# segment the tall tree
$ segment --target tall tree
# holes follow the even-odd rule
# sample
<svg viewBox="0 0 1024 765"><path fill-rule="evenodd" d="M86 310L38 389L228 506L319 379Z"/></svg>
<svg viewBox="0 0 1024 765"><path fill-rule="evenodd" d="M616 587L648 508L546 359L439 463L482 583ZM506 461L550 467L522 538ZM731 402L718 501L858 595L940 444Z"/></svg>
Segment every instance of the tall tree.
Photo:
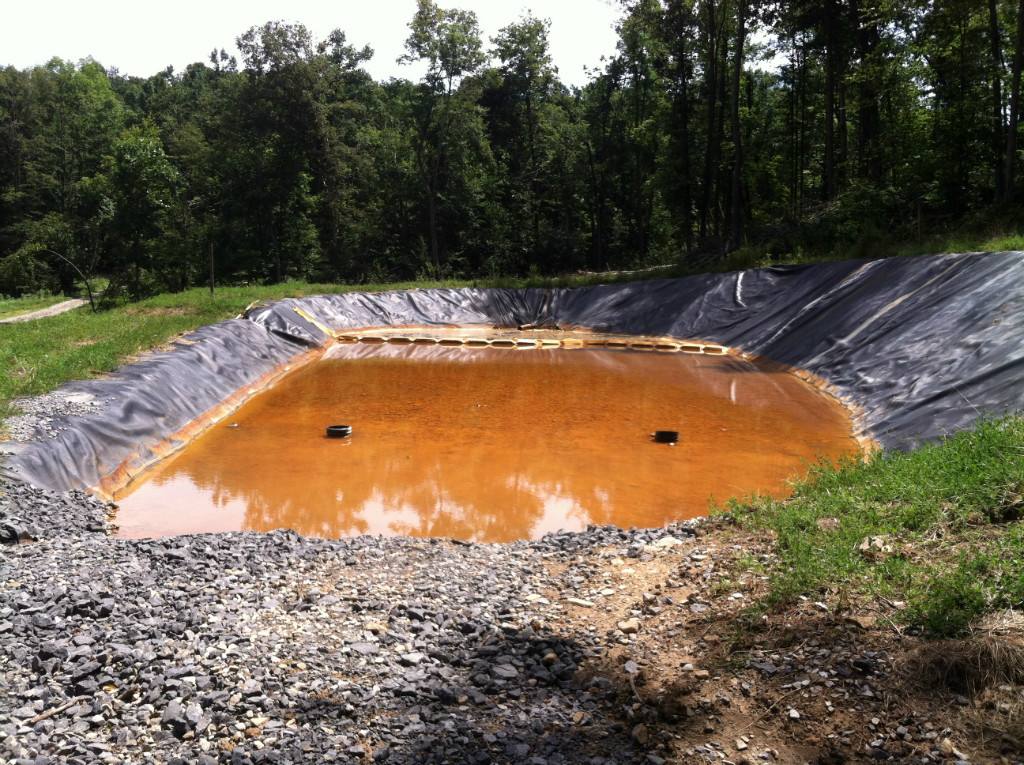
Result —
<svg viewBox="0 0 1024 765"><path fill-rule="evenodd" d="M369 46L359 49L348 43L343 31L335 29L326 40L317 46L317 55L309 60L313 70L311 93L313 115L310 151L311 171L317 193L317 220L329 274L333 280L354 276L360 256L365 213L364 206L357 201L359 196L373 180L374 170L358 147L365 139L365 122L368 116L367 104L373 101L375 88L361 64L373 56Z"/></svg>
<svg viewBox="0 0 1024 765"><path fill-rule="evenodd" d="M488 111L492 151L499 152L507 188L504 201L511 213L510 234L521 241L520 249L531 261L536 256L545 236L541 206L549 179L547 175L552 163L551 127L558 110L552 103L558 89L557 75L550 58L548 43L549 22L526 16L518 22L505 27L493 38L494 52L501 63L497 71L501 83L484 95Z"/></svg>
<svg viewBox="0 0 1024 765"><path fill-rule="evenodd" d="M417 93L414 115L416 129L414 146L419 176L426 202L430 264L434 274L441 274L443 264L440 237L442 197L465 199L474 195L475 163L489 159L480 112L473 97L462 87L466 78L476 73L485 61L477 18L472 12L455 9L442 9L430 0L418 0L418 9L409 25L410 34L405 43L407 54L399 62L421 61L428 67Z"/></svg>
<svg viewBox="0 0 1024 765"><path fill-rule="evenodd" d="M698 22L694 0L672 0L667 6L661 28L666 38L666 89L670 107L666 138L667 146L666 156L661 166L661 183L668 198L672 200L673 213L668 219L676 221L680 244L685 252L693 246L694 226L694 189L697 181L693 174L694 133L696 129L693 123L695 110L694 95L697 65L694 41L697 34Z"/></svg>
<svg viewBox="0 0 1024 765"><path fill-rule="evenodd" d="M23 237L17 228L30 208L31 198L23 188L26 178L27 145L31 118L31 90L30 73L17 70L13 67L0 68L0 255L19 246Z"/></svg>
<svg viewBox="0 0 1024 765"><path fill-rule="evenodd" d="M319 262L322 250L313 219L316 201L311 189L312 175L311 156L323 155L326 127L315 92L319 76L317 55L310 31L303 26L271 21L261 27L253 27L237 39L247 77L244 91L235 103L232 159L227 164L244 210L250 217L248 244L259 252L263 267L273 264L270 272L276 281L304 275ZM346 50L343 37L335 37L333 49L330 42L324 46L324 56L330 48L341 64L347 54L361 61L359 52Z"/></svg>
<svg viewBox="0 0 1024 765"><path fill-rule="evenodd" d="M111 241L122 254L115 263L130 270L132 295L136 300L144 296L142 277L144 271L154 271L161 275L160 281L164 288L173 281L168 274L177 265L157 257L161 250L159 239L164 232L165 224L180 186L180 176L166 156L158 130L149 122L122 132L114 143L103 174L101 188L109 202L108 224L113 234Z"/></svg>
<svg viewBox="0 0 1024 765"><path fill-rule="evenodd" d="M931 92L930 115L934 189L930 196L933 205L945 215L961 215L983 196L990 198L991 174L986 173L983 180L977 169L990 167L991 88L988 56L978 53L987 50L988 20L984 6L969 0L951 0L934 6L922 19L917 44L919 52L927 63L924 73Z"/></svg>
<svg viewBox="0 0 1024 765"><path fill-rule="evenodd" d="M97 205L100 199L90 191L89 179L98 173L125 118L124 111L102 67L90 58L76 64L56 58L30 72L28 85L30 124L24 126L20 175L23 210L21 220L8 227L16 246L10 256L24 268L27 261L38 260L38 266L26 266L35 272L52 271L56 276L58 290L72 291L74 281L95 259ZM26 284L32 289L43 285Z"/></svg>

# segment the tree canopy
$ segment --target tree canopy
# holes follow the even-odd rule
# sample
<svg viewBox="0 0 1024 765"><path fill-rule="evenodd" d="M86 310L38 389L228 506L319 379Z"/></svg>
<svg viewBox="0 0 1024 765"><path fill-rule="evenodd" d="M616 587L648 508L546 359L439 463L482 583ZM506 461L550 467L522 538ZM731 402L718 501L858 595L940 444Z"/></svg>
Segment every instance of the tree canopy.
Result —
<svg viewBox="0 0 1024 765"><path fill-rule="evenodd" d="M1024 1L844 0L624 0L617 51L578 89L563 85L549 53L549 21L526 14L485 42L474 13L418 0L402 60L425 64L423 79L375 82L361 66L374 52L351 43L340 28L319 41L302 25L272 21L239 34L240 63L218 49L205 61L143 79L105 70L99 62L60 60L30 70L0 69L0 294L69 289L79 274L111 277L111 293L137 298L156 291L181 289L205 280L212 251L221 282L289 279L362 281L440 276L520 275L714 260L743 245L779 252L870 254L881 237L905 237L988 212L1016 221L1021 201L1017 140L1024 41Z"/></svg>

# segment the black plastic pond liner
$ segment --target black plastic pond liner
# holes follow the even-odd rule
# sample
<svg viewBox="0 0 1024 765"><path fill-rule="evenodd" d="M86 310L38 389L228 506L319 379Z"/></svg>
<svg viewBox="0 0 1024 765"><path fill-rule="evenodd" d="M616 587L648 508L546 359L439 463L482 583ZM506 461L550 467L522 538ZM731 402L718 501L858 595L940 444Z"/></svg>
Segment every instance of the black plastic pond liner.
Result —
<svg viewBox="0 0 1024 765"><path fill-rule="evenodd" d="M981 417L1024 409L1024 252L962 254L779 267L679 279L562 289L438 289L332 295L286 300L250 312L246 318L201 328L168 351L122 368L114 378L75 383L64 389L91 394L100 405L98 414L57 420L57 436L20 445L4 464L5 473L43 487L62 490L93 485L120 465L139 466L154 456L151 450L196 418L285 363L332 339L294 310L299 307L317 323L335 332L372 327L482 325L503 327L538 326L702 340L735 348L816 375L860 413L859 428L886 448L906 449L971 425Z"/></svg>

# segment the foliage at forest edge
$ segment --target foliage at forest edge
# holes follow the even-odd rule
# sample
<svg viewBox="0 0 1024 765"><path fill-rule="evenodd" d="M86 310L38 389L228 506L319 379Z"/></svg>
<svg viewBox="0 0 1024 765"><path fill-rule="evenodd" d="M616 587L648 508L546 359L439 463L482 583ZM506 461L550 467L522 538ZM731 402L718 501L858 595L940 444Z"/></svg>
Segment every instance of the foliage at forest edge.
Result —
<svg viewBox="0 0 1024 765"><path fill-rule="evenodd" d="M204 283L212 268L224 283L266 283L290 279L355 283L420 278L517 276L624 268L655 263L708 264L741 246L798 257L871 256L883 239L913 237L980 214L1011 221L1019 212L1017 144L1024 17L1020 3L863 0L630 0L624 4L617 53L579 90L563 86L548 54L548 22L525 15L485 43L474 14L421 0L409 26L406 60L426 63L423 79L376 82L360 67L373 53L350 43L341 29L317 42L304 26L272 21L240 35L241 62L215 50L208 60L146 78L125 76L94 61L52 61L33 70L0 69L0 294L69 290L76 279L100 273L113 277L109 294L136 298Z"/></svg>

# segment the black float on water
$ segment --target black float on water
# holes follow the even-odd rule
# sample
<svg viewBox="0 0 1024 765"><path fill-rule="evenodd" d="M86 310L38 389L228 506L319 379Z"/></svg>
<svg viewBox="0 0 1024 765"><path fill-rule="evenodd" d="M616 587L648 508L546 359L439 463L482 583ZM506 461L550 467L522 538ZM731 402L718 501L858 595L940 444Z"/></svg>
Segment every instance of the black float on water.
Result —
<svg viewBox="0 0 1024 765"><path fill-rule="evenodd" d="M328 438L344 438L350 436L352 432L352 427L348 425L333 425L327 427L326 434Z"/></svg>
<svg viewBox="0 0 1024 765"><path fill-rule="evenodd" d="M674 444L678 441L679 435L679 431L659 430L653 434L654 441L658 443L663 443Z"/></svg>

